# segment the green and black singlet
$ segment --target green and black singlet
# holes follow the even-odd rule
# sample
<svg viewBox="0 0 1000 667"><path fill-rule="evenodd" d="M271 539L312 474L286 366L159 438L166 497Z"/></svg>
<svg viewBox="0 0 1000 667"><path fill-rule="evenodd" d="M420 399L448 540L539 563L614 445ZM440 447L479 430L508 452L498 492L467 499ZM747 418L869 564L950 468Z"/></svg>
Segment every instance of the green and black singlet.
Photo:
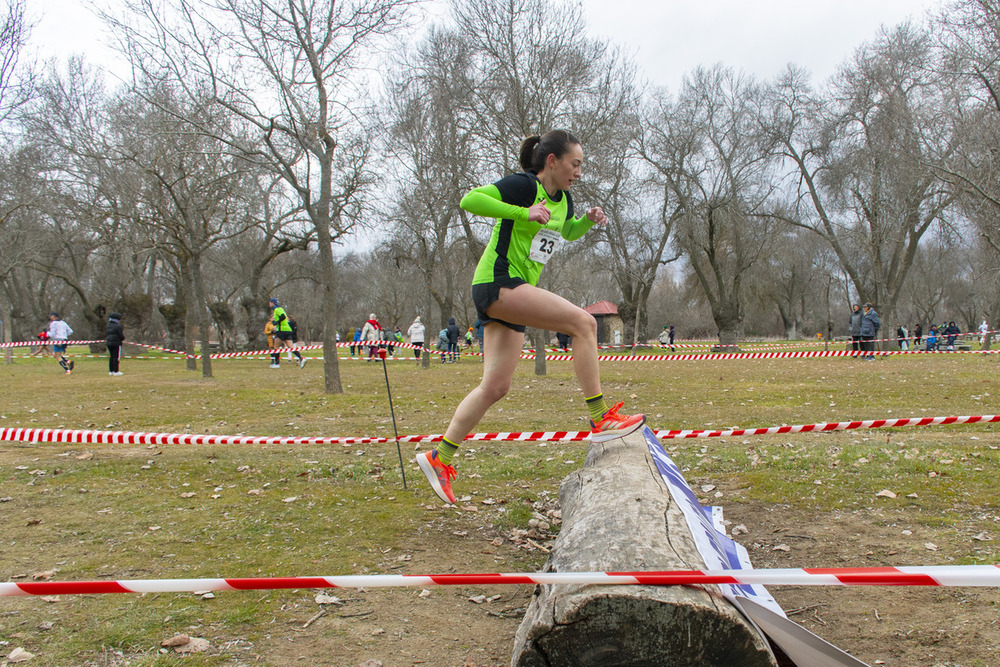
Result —
<svg viewBox="0 0 1000 667"><path fill-rule="evenodd" d="M534 172L523 172L510 175L491 185L482 186L471 191L461 201L461 208L475 215L497 219L489 242L480 259L473 277L473 285L494 283L501 286L515 286L522 283L537 285L542 270L562 239L572 241L580 238L594 225L587 216L575 218L570 192L561 190L550 197ZM543 200L550 213L549 221L544 225L528 219L528 208Z"/></svg>

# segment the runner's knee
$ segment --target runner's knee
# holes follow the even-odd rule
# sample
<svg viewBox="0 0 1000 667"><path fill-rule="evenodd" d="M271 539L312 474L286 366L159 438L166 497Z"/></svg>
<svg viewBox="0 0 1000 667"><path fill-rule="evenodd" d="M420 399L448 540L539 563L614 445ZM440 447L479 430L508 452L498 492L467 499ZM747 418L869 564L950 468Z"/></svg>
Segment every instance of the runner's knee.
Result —
<svg viewBox="0 0 1000 667"><path fill-rule="evenodd" d="M485 380L481 383L480 388L483 396L491 405L497 402L506 396L509 391L511 384L511 380Z"/></svg>
<svg viewBox="0 0 1000 667"><path fill-rule="evenodd" d="M592 315L581 309L578 309L577 317L572 320L572 327L576 330L568 333L574 337L589 338L596 339L597 335L597 324L596 320Z"/></svg>

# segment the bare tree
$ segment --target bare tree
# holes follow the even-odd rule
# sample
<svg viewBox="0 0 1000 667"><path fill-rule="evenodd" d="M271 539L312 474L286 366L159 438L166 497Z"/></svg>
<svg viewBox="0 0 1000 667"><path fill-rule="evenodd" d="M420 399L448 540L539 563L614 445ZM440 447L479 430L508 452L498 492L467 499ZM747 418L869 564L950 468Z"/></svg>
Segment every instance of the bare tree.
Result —
<svg viewBox="0 0 1000 667"><path fill-rule="evenodd" d="M782 146L784 157L792 163L800 194L795 212L785 220L821 235L835 251L861 301L871 301L891 320L895 318L896 305L906 288L905 281L922 237L935 222L939 222L952 200L926 162L932 154L940 154L949 141L939 133L941 101L930 74L931 56L926 35L910 25L903 25L858 50L836 78L832 92L823 98L813 94L802 71L791 68L777 83L763 123Z"/></svg>
<svg viewBox="0 0 1000 667"><path fill-rule="evenodd" d="M755 105L761 95L755 83L732 70L718 67L708 70L699 68L685 81L676 103L661 101L658 114L649 116L648 124L664 128L646 150L646 156L677 209L670 213L676 224L676 243L684 253L711 308L722 346L733 347L742 334L746 273L769 253L776 229L772 187L775 176L772 140L754 126Z"/></svg>
<svg viewBox="0 0 1000 667"><path fill-rule="evenodd" d="M948 99L954 111L951 115L956 136L955 149L943 160L936 160L931 165L956 194L965 215L973 224L985 252L978 254L984 261L976 270L991 296L984 306L985 316L995 326L1000 320L1000 293L994 288L1000 277L1000 160L996 148L1000 143L1000 3L995 0L965 0L950 2L933 20L934 33L941 56L939 67L940 75L952 93ZM988 333L983 345L988 349L994 336Z"/></svg>
<svg viewBox="0 0 1000 667"><path fill-rule="evenodd" d="M32 75L19 64L20 55L29 35L31 27L25 17L26 0L7 0L4 14L0 19L0 124L4 123L26 100L32 88ZM22 204L18 199L11 196L17 189L5 188L4 196L0 201L0 231L2 231L11 213ZM0 342L10 342L12 318L9 309L5 308L0 313ZM0 278L7 274L16 264L8 260L0 264ZM9 362L10 356L9 351L4 358Z"/></svg>
<svg viewBox="0 0 1000 667"><path fill-rule="evenodd" d="M384 151L392 157L393 177L400 192L391 220L396 223L396 235L391 248L394 259L413 265L420 277L420 284L438 306L442 328L454 311L464 273L460 269L482 252L483 242L472 228L473 221L458 204L473 182L472 169L476 161L473 119L467 108L466 92L472 85L468 82L471 54L460 34L435 28L403 61L390 83L387 98L391 128Z"/></svg>
<svg viewBox="0 0 1000 667"><path fill-rule="evenodd" d="M774 236L772 250L752 271L748 287L756 297L756 305L762 310L777 309L783 335L787 339L797 339L803 334L806 321L811 316L823 321L822 332L827 332L827 312L824 295L830 285L827 279L831 275L826 271L828 248L817 236L799 228L789 227Z"/></svg>
<svg viewBox="0 0 1000 667"><path fill-rule="evenodd" d="M240 235L254 225L255 219L248 214L242 190L251 176L246 162L225 152L222 144L196 129L184 119L197 117L200 128L225 123L226 118L212 118L212 105L205 101L196 109L193 101L180 99L165 85L155 90L146 90L117 106L116 120L128 130L119 134L117 145L107 147L113 161L124 169L133 170L139 175L140 205L136 210L140 218L132 221L134 225L144 225L159 232L162 251L172 257L186 302L186 351L193 356L193 333L198 328L201 338L202 373L207 378L212 376L209 338L211 318L203 274L204 258L211 247L223 240ZM156 99L156 104L145 104L148 99ZM193 369L193 358L189 357L189 368Z"/></svg>
<svg viewBox="0 0 1000 667"><path fill-rule="evenodd" d="M135 70L153 78L168 77L194 100L206 96L232 116L234 133L213 134L238 153L280 175L296 193L314 227L321 260L325 318L323 340L327 350L334 350L336 329L335 263L331 244L346 235L360 219L364 206L363 194L374 179L368 168L373 127L368 129L362 69L378 39L401 27L414 0L286 0L217 0L207 3L190 0L128 0L128 15L137 17L134 24L113 16L104 16L118 31ZM343 392L336 354L325 354L325 389L330 394ZM215 128L200 127L201 131L212 134Z"/></svg>
<svg viewBox="0 0 1000 667"><path fill-rule="evenodd" d="M315 229L301 210L297 196L289 191L284 180L269 172L254 169L241 193L249 215L254 224L246 232L221 243L219 253L213 253L213 262L229 276L230 292L219 296L218 303L237 303L245 324L245 333L248 349L255 350L263 349L263 324L268 318L268 301L271 288L282 281L271 279L270 273L283 271L284 267L275 267L277 259L297 250L304 251L315 241Z"/></svg>
<svg viewBox="0 0 1000 667"><path fill-rule="evenodd" d="M589 37L581 7L576 3L545 0L485 0L481 2L455 3L453 16L456 29L471 51L472 72L467 78L470 86L464 97L475 137L479 173L492 173L496 178L520 168L516 161L521 141L528 136L559 128L570 129L580 139L588 156L583 179L574 194L575 205L582 210L588 205L606 204L612 228L632 213L617 215L612 198L620 191L623 196L629 188L622 182L628 171L612 164L617 155L626 151L629 135L621 129L638 106L634 67L610 42ZM464 229L468 238L483 230L467 224L465 212L461 213ZM618 277L631 286L637 281L633 273L620 272ZM544 357L538 354L535 373L545 373ZM467 246L478 257L482 244L471 240ZM537 348L545 335L531 335ZM544 273L540 284L547 287L549 279ZM627 127L633 130L637 127L633 119Z"/></svg>
<svg viewBox="0 0 1000 667"><path fill-rule="evenodd" d="M33 26L26 17L27 0L6 0L0 18L0 124L4 123L30 99L37 77L35 69L21 62L21 54L29 38Z"/></svg>

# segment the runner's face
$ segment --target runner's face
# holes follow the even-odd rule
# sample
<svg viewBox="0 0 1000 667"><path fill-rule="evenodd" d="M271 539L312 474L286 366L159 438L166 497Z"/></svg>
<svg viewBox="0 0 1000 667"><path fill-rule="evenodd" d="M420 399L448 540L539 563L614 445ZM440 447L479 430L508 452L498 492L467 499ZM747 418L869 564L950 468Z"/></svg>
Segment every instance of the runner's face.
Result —
<svg viewBox="0 0 1000 667"><path fill-rule="evenodd" d="M580 178L582 174L583 151L581 144L571 144L565 154L560 159L550 154L549 165L552 178L556 187L561 190L568 190L576 180Z"/></svg>

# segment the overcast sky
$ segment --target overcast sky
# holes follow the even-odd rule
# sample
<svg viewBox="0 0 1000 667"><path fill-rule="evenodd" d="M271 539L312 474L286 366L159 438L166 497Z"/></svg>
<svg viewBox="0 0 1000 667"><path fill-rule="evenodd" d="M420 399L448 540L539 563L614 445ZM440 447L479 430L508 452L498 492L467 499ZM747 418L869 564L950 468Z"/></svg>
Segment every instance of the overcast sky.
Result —
<svg viewBox="0 0 1000 667"><path fill-rule="evenodd" d="M832 75L839 64L849 57L855 48L876 36L881 25L892 26L911 17L918 20L926 9L941 6L940 0L581 0L594 35L610 38L633 54L646 78L676 91L684 74L700 64L708 66L718 62L737 67L764 79L772 77L791 61L808 68L817 83ZM127 76L125 66L101 43L102 25L76 0L36 0L28 8L39 21L31 39L43 58L84 54L88 60Z"/></svg>

